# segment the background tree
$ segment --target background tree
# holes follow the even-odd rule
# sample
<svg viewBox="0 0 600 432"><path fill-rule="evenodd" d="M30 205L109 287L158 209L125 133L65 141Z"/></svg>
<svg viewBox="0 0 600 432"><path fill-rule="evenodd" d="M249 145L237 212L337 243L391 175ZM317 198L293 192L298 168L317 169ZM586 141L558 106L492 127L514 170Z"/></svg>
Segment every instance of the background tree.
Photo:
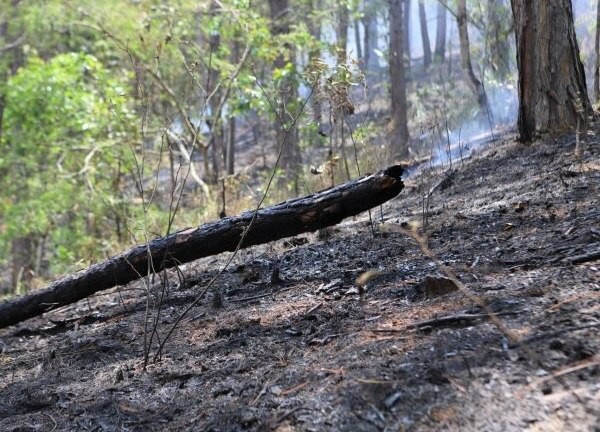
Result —
<svg viewBox="0 0 600 432"><path fill-rule="evenodd" d="M600 0L597 2L596 19L595 46L595 60L594 73L593 90L593 94L594 102L596 103L600 101Z"/></svg>
<svg viewBox="0 0 600 432"><path fill-rule="evenodd" d="M407 121L407 111L406 84L404 70L404 57L402 0L389 0L390 32L389 60L391 95L391 124L392 132L390 138L390 145L391 153L393 158L403 158L408 156L408 141L409 137Z"/></svg>
<svg viewBox="0 0 600 432"><path fill-rule="evenodd" d="M403 11L402 10L403 18L402 28L403 30L403 48L405 64L405 76L406 74L410 75L411 63L411 39L410 35L411 25L411 0L404 0Z"/></svg>
<svg viewBox="0 0 600 432"><path fill-rule="evenodd" d="M274 61L276 82L278 83L277 108L277 114L278 118L275 122L276 138L277 145L284 145L281 160L281 166L288 180L294 183L294 188L298 189L297 176L302 163L299 145L298 132L296 128L286 133L284 122L291 120L289 117L294 110L292 109L298 98L297 85L295 81L295 66L294 61L295 51L290 43L283 39L278 48L279 53ZM291 11L287 0L269 0L271 23L271 31L273 35L283 37L290 33Z"/></svg>
<svg viewBox="0 0 600 432"><path fill-rule="evenodd" d="M445 58L446 40L446 34L447 14L445 5L438 1L437 6L436 29L436 42L435 47L434 58L436 62L443 62Z"/></svg>
<svg viewBox="0 0 600 432"><path fill-rule="evenodd" d="M495 77L502 82L507 80L511 70L511 50L509 40L513 27L512 17L506 0L488 0L487 7L487 13L485 29L485 34L486 42L489 47L489 54L487 62Z"/></svg>
<svg viewBox="0 0 600 432"><path fill-rule="evenodd" d="M427 20L425 7L424 0L419 0L418 4L419 10L420 27L422 40L423 50L423 65L426 70L429 67L432 61L432 56L429 35L427 24Z"/></svg>
<svg viewBox="0 0 600 432"><path fill-rule="evenodd" d="M378 40L379 36L377 18L377 2L365 1L364 4L363 14L364 40L363 44L364 50L364 57L365 69L367 73L376 71L379 66L378 58L376 52L378 45Z"/></svg>
<svg viewBox="0 0 600 432"><path fill-rule="evenodd" d="M0 207L5 229L0 238L12 240L13 270L13 283L17 285L31 280L30 272L39 272L45 249L51 250L56 263L73 260L75 256L89 256L99 248L106 250L111 241L119 240L126 232L127 211L123 194L123 178L132 168L131 151L119 142L129 130L130 114L122 102L123 83L111 78L103 66L92 56L80 54L61 54L46 62L33 57L25 67L8 80L5 115L5 129L1 144L3 156L0 160L0 187L4 192ZM89 235L74 235L86 231ZM2 240L1 245L12 244Z"/></svg>
<svg viewBox="0 0 600 432"><path fill-rule="evenodd" d="M473 68L471 58L471 50L468 31L468 20L466 0L458 0L457 5L456 19L458 26L460 43L461 63L463 71L470 86L482 111L486 112L488 108L485 90L481 81L475 74Z"/></svg>
<svg viewBox="0 0 600 432"><path fill-rule="evenodd" d="M581 127L592 111L587 92L584 69L579 56L579 49L574 30L571 0L558 0L554 3L541 0L512 0L517 47L517 61L519 72L519 105L518 126L520 139L525 142L531 142L536 133L556 133L571 128Z"/></svg>

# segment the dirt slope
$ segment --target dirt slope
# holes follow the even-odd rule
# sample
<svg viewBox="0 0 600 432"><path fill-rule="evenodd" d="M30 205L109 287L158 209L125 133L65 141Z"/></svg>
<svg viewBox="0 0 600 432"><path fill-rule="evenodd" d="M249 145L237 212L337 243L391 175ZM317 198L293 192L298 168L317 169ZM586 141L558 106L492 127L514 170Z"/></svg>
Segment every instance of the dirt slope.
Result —
<svg viewBox="0 0 600 432"><path fill-rule="evenodd" d="M597 430L600 420L600 260L600 146L595 136L589 136L582 159L574 156L575 138L571 135L527 147L506 139L455 167L455 171L444 183L438 171L409 179L401 196L374 213L375 236L365 217L342 224L326 236L309 235L244 252L217 284L225 299L219 309L209 300L194 309L169 341L161 361L143 370L144 285L138 282L0 332L0 431L52 430L371 431L422 430ZM161 338L183 308L215 273L227 257L221 256L196 262L181 269L194 284L178 285L173 272L159 318ZM469 291L452 290L452 283L424 284L425 276L442 274L430 257L426 256L414 239L398 231L398 226L422 222L422 192L435 185L428 216L429 247L436 258L450 268ZM367 283L364 296L359 296L355 278L371 268L381 272ZM486 317L480 301L498 315L503 331ZM273 266L279 265L282 283L271 284ZM522 339L520 345L511 340L509 333Z"/></svg>

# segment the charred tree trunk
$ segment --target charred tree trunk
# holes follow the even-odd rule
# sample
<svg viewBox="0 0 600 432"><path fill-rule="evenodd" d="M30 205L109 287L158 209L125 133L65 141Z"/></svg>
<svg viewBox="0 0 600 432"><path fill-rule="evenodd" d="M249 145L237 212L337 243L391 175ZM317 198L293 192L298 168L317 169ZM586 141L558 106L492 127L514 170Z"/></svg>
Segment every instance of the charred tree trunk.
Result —
<svg viewBox="0 0 600 432"><path fill-rule="evenodd" d="M571 128L582 126L592 110L587 93L584 69L580 59L578 44L575 36L571 0L558 0L551 2L543 0L511 0L514 19L517 47L517 61L519 72L519 105L518 126L521 142L531 142L537 133L558 133Z"/></svg>
<svg viewBox="0 0 600 432"><path fill-rule="evenodd" d="M409 136L407 122L407 110L406 87L404 63L403 59L404 57L402 0L390 0L389 6L390 26L390 39L389 62L391 85L391 98L392 118L391 123L392 129L391 152L392 158L404 158L408 156L408 142Z"/></svg>
<svg viewBox="0 0 600 432"><path fill-rule="evenodd" d="M136 280L152 271L156 272L203 257L235 250L243 237L242 248L315 230L336 224L346 217L353 216L385 202L399 194L403 187L401 179L402 168L394 166L382 171L305 197L289 200L277 205L254 212L250 211L236 217L226 218L195 228L187 229L133 248L117 256L57 281L46 288L0 304L0 328L13 325L24 320L77 301L100 291Z"/></svg>
<svg viewBox="0 0 600 432"><path fill-rule="evenodd" d="M484 88L482 82L478 79L473 70L470 51L470 45L468 33L468 25L466 4L466 0L458 0L457 14L456 18L459 32L461 59L461 63L464 74L466 75L467 81L476 97L478 104L482 111L487 111L487 100Z"/></svg>
<svg viewBox="0 0 600 432"><path fill-rule="evenodd" d="M429 35L428 31L426 13L425 9L424 0L419 0L418 6L419 8L419 14L421 34L422 39L423 51L423 63L425 70L431 65L432 59L432 55L431 51Z"/></svg>
<svg viewBox="0 0 600 432"><path fill-rule="evenodd" d="M445 59L446 41L446 35L447 15L446 7L439 1L437 7L436 32L436 43L434 56L434 60L438 63L443 63Z"/></svg>

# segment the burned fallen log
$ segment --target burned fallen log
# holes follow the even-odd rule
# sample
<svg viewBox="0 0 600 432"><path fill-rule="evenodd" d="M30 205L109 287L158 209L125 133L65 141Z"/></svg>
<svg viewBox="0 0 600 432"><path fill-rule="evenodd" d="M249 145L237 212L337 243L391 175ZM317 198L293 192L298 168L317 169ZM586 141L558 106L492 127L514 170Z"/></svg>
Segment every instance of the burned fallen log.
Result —
<svg viewBox="0 0 600 432"><path fill-rule="evenodd" d="M237 216L224 219L174 233L135 247L123 253L56 281L46 288L0 303L0 329L57 308L85 298L97 292L128 283L152 272L156 272L200 258L228 251L234 251L251 222L254 212L250 211ZM345 218L353 216L385 202L399 194L404 185L401 180L402 168L397 165L387 169L308 196L292 199L273 206L259 210L253 223L244 238L242 248L260 244L337 224Z"/></svg>

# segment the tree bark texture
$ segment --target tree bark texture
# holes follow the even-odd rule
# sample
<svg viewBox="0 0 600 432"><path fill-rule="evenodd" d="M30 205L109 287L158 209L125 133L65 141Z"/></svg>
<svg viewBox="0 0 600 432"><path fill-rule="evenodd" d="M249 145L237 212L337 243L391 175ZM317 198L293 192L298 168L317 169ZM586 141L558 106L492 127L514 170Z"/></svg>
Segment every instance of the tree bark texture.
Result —
<svg viewBox="0 0 600 432"><path fill-rule="evenodd" d="M424 2L424 0L419 0L418 5L419 11L420 27L422 40L423 50L423 65L426 70L429 67L432 61L432 56L429 35L427 24L426 12Z"/></svg>
<svg viewBox="0 0 600 432"><path fill-rule="evenodd" d="M578 45L575 34L571 0L511 0L515 27L519 76L519 103L518 126L521 142L531 142L537 133L559 133L571 128L582 126L591 112L591 106L587 93L584 69L580 59Z"/></svg>
<svg viewBox="0 0 600 432"><path fill-rule="evenodd" d="M473 70L470 49L470 45L468 31L468 22L467 15L466 0L458 0L457 9L457 21L459 33L461 58L461 63L464 74L466 75L467 81L476 97L478 104L483 111L487 111L487 100L484 88L482 82L478 79Z"/></svg>
<svg viewBox="0 0 600 432"><path fill-rule="evenodd" d="M436 32L436 42L434 56L434 60L439 63L443 63L445 58L446 40L446 34L447 14L446 7L439 1L437 7Z"/></svg>
<svg viewBox="0 0 600 432"><path fill-rule="evenodd" d="M43 313L80 300L97 292L138 279L152 272L156 272L204 257L228 251L234 251L242 238L243 233L247 231L242 247L247 247L306 232L314 231L338 223L347 217L356 215L375 206L380 205L398 195L404 186L401 179L402 171L401 166L393 166L375 174L366 176L314 194L290 200L258 211L255 218L253 210L234 217L226 218L194 228L187 229L133 248L119 255L55 282L46 288L0 304L0 328L12 325ZM249 227L254 218L254 223Z"/></svg>
<svg viewBox="0 0 600 432"><path fill-rule="evenodd" d="M389 0L390 30L389 66L390 70L391 88L391 100L392 116L391 125L392 129L391 146L391 154L392 158L405 158L408 154L408 142L409 136L407 122L407 112L406 85L404 63L403 59L404 57L402 4L403 0Z"/></svg>

